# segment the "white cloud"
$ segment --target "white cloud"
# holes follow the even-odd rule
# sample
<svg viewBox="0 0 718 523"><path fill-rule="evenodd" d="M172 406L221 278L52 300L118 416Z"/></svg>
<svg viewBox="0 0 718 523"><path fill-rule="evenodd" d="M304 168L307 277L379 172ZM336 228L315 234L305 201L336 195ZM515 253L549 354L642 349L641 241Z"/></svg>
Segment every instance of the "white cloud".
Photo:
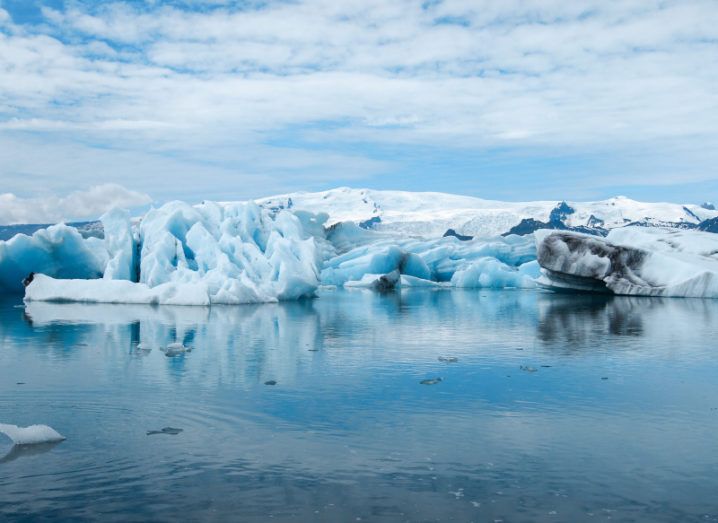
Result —
<svg viewBox="0 0 718 523"><path fill-rule="evenodd" d="M223 6L223 2L186 2L183 7L168 7L157 1L137 8L123 3L101 3L95 8L77 4L63 11L46 9L44 26L17 25L0 15L0 131L0 133L42 132L50 143L58 136L143 157L148 154L165 154L168 167L178 160L175 152L188 150L215 169L218 157L224 157L223 169L257 167L245 163L246 151L276 152L280 147L263 146L280 136L296 150L298 142L312 141L310 154L317 154L327 143L430 146L471 149L512 148L565 150L584 149L618 154L631 149L646 151L670 142L694 158L718 146L718 60L714 45L718 38L718 13L712 0L624 1L587 0L580 2L505 0L447 0L423 6L421 1L346 0L308 0L296 2L271 2L238 10ZM289 177L275 167L255 174ZM131 184L143 183L143 179L128 172Z"/></svg>
<svg viewBox="0 0 718 523"><path fill-rule="evenodd" d="M145 194L129 190L117 184L105 184L92 187L86 190L73 192L63 197L53 195L49 196L30 198L21 198L11 193L0 194L0 224L27 223L57 223L55 222L97 218L103 213L113 208L132 208L142 206L151 202L151 198Z"/></svg>

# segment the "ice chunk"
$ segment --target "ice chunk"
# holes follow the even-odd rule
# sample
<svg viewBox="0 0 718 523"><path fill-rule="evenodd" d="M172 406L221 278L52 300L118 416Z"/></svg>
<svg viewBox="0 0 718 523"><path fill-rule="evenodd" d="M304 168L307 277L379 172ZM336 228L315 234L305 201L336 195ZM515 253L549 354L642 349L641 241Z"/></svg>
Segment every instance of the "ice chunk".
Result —
<svg viewBox="0 0 718 523"><path fill-rule="evenodd" d="M29 445L65 441L65 437L52 428L46 425L33 425L26 427L20 427L16 425L6 424L0 424L0 432L10 438L15 445Z"/></svg>
<svg viewBox="0 0 718 523"><path fill-rule="evenodd" d="M541 271L540 266L537 260L533 260L522 264L518 267L518 271L522 274L534 280L535 280L541 276Z"/></svg>
<svg viewBox="0 0 718 523"><path fill-rule="evenodd" d="M452 286L464 288L531 288L535 286L533 278L521 272L517 269L509 266L493 258L481 258L465 268L454 273L451 280Z"/></svg>
<svg viewBox="0 0 718 523"><path fill-rule="evenodd" d="M391 290L400 285L400 274L397 269L386 274L365 274L359 281L349 281L344 284L345 287L371 288L380 292L386 292Z"/></svg>
<svg viewBox="0 0 718 523"><path fill-rule="evenodd" d="M548 288L633 295L718 298L718 235L696 231L656 228L628 227L611 231L605 240L576 233L562 232L545 233L538 236L538 261L544 270L540 283Z"/></svg>

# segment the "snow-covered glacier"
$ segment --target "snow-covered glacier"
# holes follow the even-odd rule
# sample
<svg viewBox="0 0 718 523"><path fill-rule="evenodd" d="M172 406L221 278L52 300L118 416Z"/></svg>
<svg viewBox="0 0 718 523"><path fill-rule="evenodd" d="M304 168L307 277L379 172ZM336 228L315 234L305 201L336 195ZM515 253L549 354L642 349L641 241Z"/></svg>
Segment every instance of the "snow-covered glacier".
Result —
<svg viewBox="0 0 718 523"><path fill-rule="evenodd" d="M593 202L553 201L513 202L486 200L475 197L433 192L383 191L366 189L338 188L321 192L299 192L259 199L257 203L266 208L301 210L328 213L327 225L349 221L380 232L392 232L429 239L441 236L450 229L461 235L482 238L494 237L514 231L523 234L539 227L583 228L600 232L632 224L656 226L696 227L704 221L718 217L718 211L708 205L639 202L622 196Z"/></svg>
<svg viewBox="0 0 718 523"><path fill-rule="evenodd" d="M607 292L624 295L713 298L718 297L718 234L662 228L627 227L612 230L605 239L573 232L561 231L542 231L537 233L537 257L543 273L537 282L545 287L557 290Z"/></svg>
<svg viewBox="0 0 718 523"><path fill-rule="evenodd" d="M339 189L322 193L298 193L248 202L206 202L196 205L173 201L133 219L125 211L113 210L102 217L99 237L83 235L76 228L60 224L0 242L0 291L24 292L27 300L202 305L268 302L313 296L320 285L385 290L402 287L533 288L539 283L548 288L638 294L718 297L713 283L715 234L696 232L699 223L716 219L718 213L710 208L664 204L644 204L621 198L585 204L566 202L503 203L443 194ZM523 235L511 234L511 230L531 231ZM593 235L577 234L574 230L586 230ZM673 230L658 227L672 222ZM644 227L625 226L639 221Z"/></svg>

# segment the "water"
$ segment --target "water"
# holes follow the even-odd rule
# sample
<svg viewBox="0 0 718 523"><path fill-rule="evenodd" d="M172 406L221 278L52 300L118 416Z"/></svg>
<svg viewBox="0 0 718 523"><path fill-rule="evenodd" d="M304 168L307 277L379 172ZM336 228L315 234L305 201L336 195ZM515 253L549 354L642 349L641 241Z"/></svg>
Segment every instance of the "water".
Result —
<svg viewBox="0 0 718 523"><path fill-rule="evenodd" d="M505 521L718 521L718 370L717 361L718 302L705 300L663 300L554 295L535 292L415 291L387 295L325 291L318 300L277 305L201 308L51 304L34 303L25 308L12 298L0 301L0 423L51 425L68 438L58 445L12 451L8 440L0 446L0 511L1 521ZM194 350L170 359L159 348L178 340ZM163 427L182 428L180 434L146 434ZM441 377L441 382L423 386L419 381Z"/></svg>

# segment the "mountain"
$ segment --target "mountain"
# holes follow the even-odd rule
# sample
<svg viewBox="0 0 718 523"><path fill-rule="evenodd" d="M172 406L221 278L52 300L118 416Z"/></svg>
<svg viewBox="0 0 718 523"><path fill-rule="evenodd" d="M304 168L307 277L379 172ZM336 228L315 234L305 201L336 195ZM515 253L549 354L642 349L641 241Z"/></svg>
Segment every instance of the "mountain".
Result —
<svg viewBox="0 0 718 523"><path fill-rule="evenodd" d="M508 233L525 234L544 228L562 229L604 235L608 230L628 225L663 226L678 228L697 228L703 221L718 218L718 211L700 205L664 203L643 203L622 196L595 202L546 201L528 202L504 202L436 192L381 191L366 189L339 188L321 192L300 192L281 195L255 200L263 207L274 210L288 209L328 213L328 226L347 220L378 231L392 232L425 238L440 237L447 233L464 237L489 237Z"/></svg>
<svg viewBox="0 0 718 523"><path fill-rule="evenodd" d="M593 202L553 201L519 202L505 202L437 192L384 191L365 189L338 188L321 192L298 192L262 198L255 201L261 206L274 211L285 209L327 214L329 218L325 225L330 226L343 221L351 221L364 228L422 238L434 238L449 235L464 239L512 234L525 235L540 229L558 229L605 236L609 230L628 225L668 227L683 229L695 228L711 232L718 232L718 213L712 204L703 204L643 203L620 196L606 200ZM0 225L0 240L6 240L20 233L29 235L49 225ZM85 237L102 237L102 225L99 221L71 224Z"/></svg>

